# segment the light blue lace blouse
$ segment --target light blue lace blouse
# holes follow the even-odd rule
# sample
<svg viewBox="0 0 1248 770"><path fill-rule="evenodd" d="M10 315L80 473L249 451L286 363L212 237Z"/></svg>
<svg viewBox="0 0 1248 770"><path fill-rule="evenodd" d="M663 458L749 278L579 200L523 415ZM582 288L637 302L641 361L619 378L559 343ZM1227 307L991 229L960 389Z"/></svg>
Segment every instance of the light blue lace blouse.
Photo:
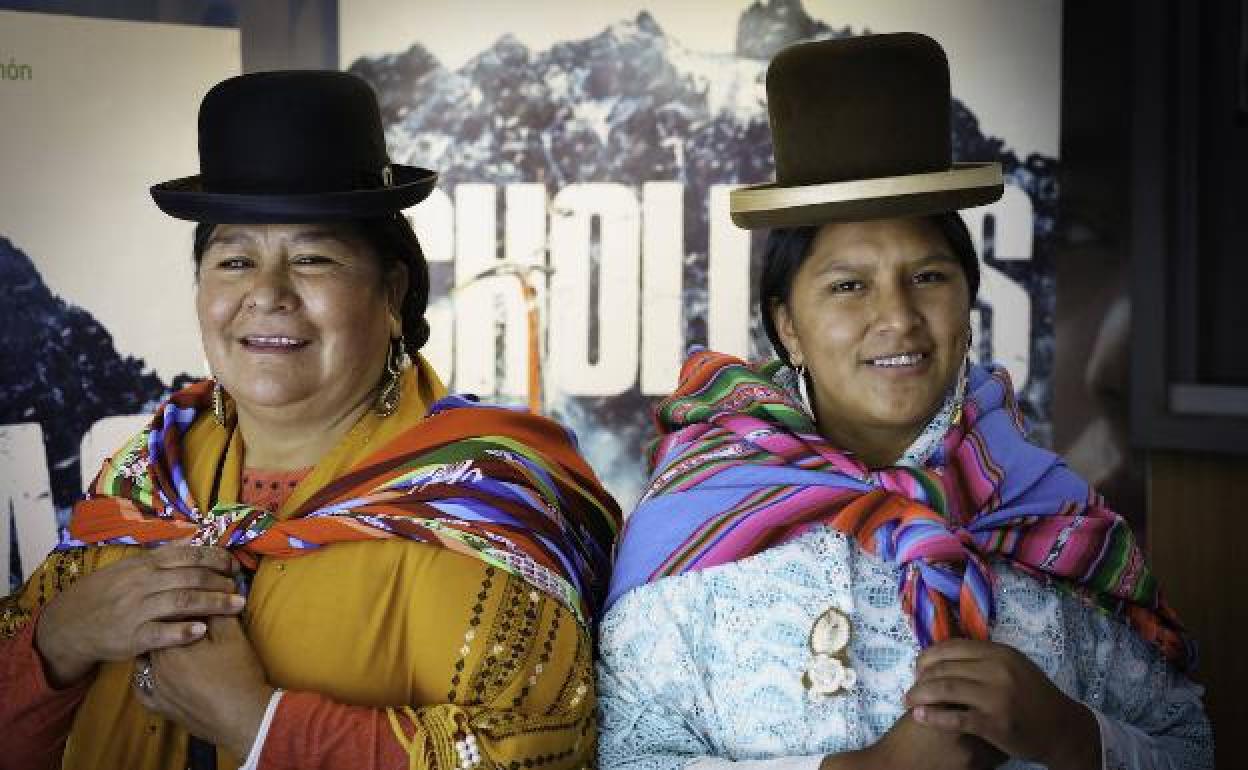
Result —
<svg viewBox="0 0 1248 770"><path fill-rule="evenodd" d="M784 545L731 564L664 579L631 591L615 604L602 622L599 694L601 712L600 761L603 770L704 770L742 760L772 760L746 764L769 768L816 768L822 755L865 747L875 742L903 714L902 697L911 684L917 644L897 601L898 570L865 552L834 529L820 528ZM1202 689L1172 668L1125 624L1004 565L997 564L995 639L1024 651L1065 692L1095 710L1101 730L1105 768L1212 768L1212 732L1201 704ZM831 606L851 619L849 658L858 682L849 692L812 701L800 680L809 660L808 635L815 620ZM1008 768L1032 766L1015 760Z"/></svg>

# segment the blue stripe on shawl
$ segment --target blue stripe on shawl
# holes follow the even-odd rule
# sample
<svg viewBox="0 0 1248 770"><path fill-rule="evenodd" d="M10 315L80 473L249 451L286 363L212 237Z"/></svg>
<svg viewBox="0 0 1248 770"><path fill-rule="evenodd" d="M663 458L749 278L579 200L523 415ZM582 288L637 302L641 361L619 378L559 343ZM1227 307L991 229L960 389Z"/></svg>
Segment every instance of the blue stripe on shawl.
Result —
<svg viewBox="0 0 1248 770"><path fill-rule="evenodd" d="M962 582L961 576L947 569L927 563L921 560L916 560L910 563L917 566L923 579L926 584L948 598L956 601L960 593Z"/></svg>
<svg viewBox="0 0 1248 770"><path fill-rule="evenodd" d="M895 561L901 553L908 551L916 545L933 537L939 537L943 535L948 535L948 529L943 525L928 521L916 520L908 523L901 531L899 536L895 537L896 547L887 557L881 554L881 558L885 558L891 561Z"/></svg>
<svg viewBox="0 0 1248 770"><path fill-rule="evenodd" d="M647 582L650 576L677 547L711 519L721 515L749 495L766 488L776 486L831 486L862 491L874 489L870 483L841 474L806 470L789 466L736 465L725 469L690 490L665 494L643 501L629 517L617 551L616 562L605 607L609 608L623 593ZM678 455L679 446L671 454Z"/></svg>
<svg viewBox="0 0 1248 770"><path fill-rule="evenodd" d="M891 562L897 559L897 545L895 539L895 532L899 525L898 521L894 520L886 522L878 527L874 534L874 542L879 559Z"/></svg>
<svg viewBox="0 0 1248 770"><path fill-rule="evenodd" d="M662 561L709 519L733 507L754 490L754 486L709 489L705 487L692 491L667 494L646 501L630 516L626 525L627 536L621 538L606 604L609 608L619 597L632 588L646 583L649 577Z"/></svg>
<svg viewBox="0 0 1248 770"><path fill-rule="evenodd" d="M995 614L995 604L992 600L992 587L983 574L979 570L968 564L964 579L968 585L978 607L988 607L991 614ZM991 615L986 621L991 622Z"/></svg>

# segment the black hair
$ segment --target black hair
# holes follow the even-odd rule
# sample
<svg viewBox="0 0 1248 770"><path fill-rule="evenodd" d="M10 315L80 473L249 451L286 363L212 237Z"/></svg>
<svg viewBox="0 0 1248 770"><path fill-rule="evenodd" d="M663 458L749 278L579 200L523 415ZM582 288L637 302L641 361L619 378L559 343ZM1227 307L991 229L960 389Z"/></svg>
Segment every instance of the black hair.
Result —
<svg viewBox="0 0 1248 770"><path fill-rule="evenodd" d="M790 363L789 354L778 335L773 316L774 304L789 304L794 277L809 254L820 227L813 225L774 229L769 232L764 250L759 292L759 307L763 328L777 356L786 364ZM978 261L969 230L958 212L952 211L928 216L946 240L962 268L968 283L970 301L973 306L979 287L980 277Z"/></svg>
<svg viewBox="0 0 1248 770"><path fill-rule="evenodd" d="M403 265L407 267L408 281L407 291L402 300L400 314L402 331L407 354L414 357L428 339L430 330L424 315L427 306L430 282L428 266L417 238L408 220L399 213L390 216L349 221L356 233L366 242L381 261L383 277L393 265ZM215 226L211 223L199 223L194 231L193 254L197 273Z"/></svg>

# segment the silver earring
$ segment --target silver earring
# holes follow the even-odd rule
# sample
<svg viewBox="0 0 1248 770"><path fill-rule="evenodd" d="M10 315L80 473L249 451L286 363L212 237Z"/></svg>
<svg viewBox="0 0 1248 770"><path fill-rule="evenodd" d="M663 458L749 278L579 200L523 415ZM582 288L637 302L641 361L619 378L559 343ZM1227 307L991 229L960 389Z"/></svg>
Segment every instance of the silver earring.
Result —
<svg viewBox="0 0 1248 770"><path fill-rule="evenodd" d="M807 379L807 370L804 364L798 364L795 369L797 378L797 384L803 407L809 416L814 417L813 406L808 392Z"/></svg>
<svg viewBox="0 0 1248 770"><path fill-rule="evenodd" d="M387 353L385 373L383 377L383 383L376 402L375 411L381 417L388 417L396 411L399 404L401 393L400 383L402 370L407 362L404 339L401 335L398 339L392 338Z"/></svg>

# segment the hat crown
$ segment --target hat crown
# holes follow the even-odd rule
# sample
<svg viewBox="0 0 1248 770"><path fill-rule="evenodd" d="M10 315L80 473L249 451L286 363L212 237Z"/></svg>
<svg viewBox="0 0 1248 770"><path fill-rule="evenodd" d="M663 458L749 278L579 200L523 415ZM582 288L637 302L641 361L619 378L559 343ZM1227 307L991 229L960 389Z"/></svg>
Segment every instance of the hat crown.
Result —
<svg viewBox="0 0 1248 770"><path fill-rule="evenodd" d="M198 122L201 183L204 192L234 194L308 194L376 189L385 186L383 174L389 163L377 101L368 83L353 75L334 71L283 71L246 74L228 79L211 88L201 103Z"/></svg>
<svg viewBox="0 0 1248 770"><path fill-rule="evenodd" d="M829 40L794 45L779 53L768 68L766 83L778 186L814 185L948 170L952 166L951 101L947 58L936 40L914 32Z"/></svg>

